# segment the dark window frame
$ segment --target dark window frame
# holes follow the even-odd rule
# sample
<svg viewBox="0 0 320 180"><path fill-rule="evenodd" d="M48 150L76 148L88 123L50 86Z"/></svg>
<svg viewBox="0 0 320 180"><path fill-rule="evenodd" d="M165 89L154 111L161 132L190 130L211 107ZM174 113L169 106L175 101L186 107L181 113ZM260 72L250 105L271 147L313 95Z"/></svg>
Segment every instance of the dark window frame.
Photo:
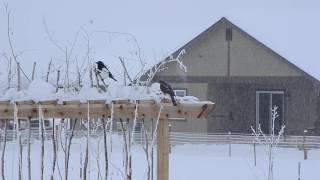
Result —
<svg viewBox="0 0 320 180"><path fill-rule="evenodd" d="M185 91L185 96L189 95L188 94L188 92L186 88L173 88L173 90L175 94L176 97L176 91ZM182 96L177 96L180 97L184 97Z"/></svg>
<svg viewBox="0 0 320 180"><path fill-rule="evenodd" d="M256 129L257 131L260 122L259 117L260 119L259 108L259 95L263 93L271 95L271 101L270 106L272 106L272 95L274 94L282 94L282 100L283 98L282 105L282 124L287 124L285 113L286 107L287 92L284 90L256 90L255 94L255 119ZM271 117L270 115L270 120L272 120ZM271 128L269 131L271 132ZM266 134L268 134L267 132Z"/></svg>
<svg viewBox="0 0 320 180"><path fill-rule="evenodd" d="M232 28L226 28L225 35L226 41L232 41L233 37L233 33Z"/></svg>

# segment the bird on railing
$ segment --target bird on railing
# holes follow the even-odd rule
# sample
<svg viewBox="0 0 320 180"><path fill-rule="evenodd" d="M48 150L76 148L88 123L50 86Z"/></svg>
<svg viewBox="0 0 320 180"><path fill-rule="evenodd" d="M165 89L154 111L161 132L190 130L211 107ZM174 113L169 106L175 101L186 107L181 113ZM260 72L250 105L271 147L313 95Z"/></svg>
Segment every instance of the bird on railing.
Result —
<svg viewBox="0 0 320 180"><path fill-rule="evenodd" d="M110 78L114 80L115 81L117 81L114 77L112 73L110 71L102 61L98 61L96 62L95 63L95 67L94 67L96 71L96 72L101 79L104 80L108 78Z"/></svg>
<svg viewBox="0 0 320 180"><path fill-rule="evenodd" d="M177 103L175 99L175 94L171 86L172 85L170 85L164 81L160 80L157 82L160 84L160 88L161 92L165 95L167 94L169 95L174 106L177 106Z"/></svg>

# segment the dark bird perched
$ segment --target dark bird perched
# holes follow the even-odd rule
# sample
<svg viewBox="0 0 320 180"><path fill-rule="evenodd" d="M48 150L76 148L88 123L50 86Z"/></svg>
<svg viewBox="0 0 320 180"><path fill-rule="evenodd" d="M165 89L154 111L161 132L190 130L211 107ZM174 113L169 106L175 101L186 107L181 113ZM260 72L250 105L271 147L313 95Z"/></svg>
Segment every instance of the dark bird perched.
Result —
<svg viewBox="0 0 320 180"><path fill-rule="evenodd" d="M110 71L105 65L102 61L98 61L94 64L96 64L96 68L95 66L96 71L101 78L103 80L109 78L114 79L112 80L117 81L114 77Z"/></svg>
<svg viewBox="0 0 320 180"><path fill-rule="evenodd" d="M171 86L167 83L161 80L158 81L158 82L160 85L160 89L162 92L162 93L166 95L166 94L170 95L171 99L172 102L175 107L177 104L175 98L174 99L175 94Z"/></svg>

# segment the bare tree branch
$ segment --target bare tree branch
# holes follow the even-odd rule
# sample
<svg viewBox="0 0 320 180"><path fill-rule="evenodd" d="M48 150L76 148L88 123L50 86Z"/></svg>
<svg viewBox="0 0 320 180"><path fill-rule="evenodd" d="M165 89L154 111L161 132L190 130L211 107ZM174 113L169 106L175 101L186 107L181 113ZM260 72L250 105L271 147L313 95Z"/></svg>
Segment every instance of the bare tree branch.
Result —
<svg viewBox="0 0 320 180"><path fill-rule="evenodd" d="M133 82L132 79L129 74L125 65L125 63L123 59L124 58L119 57L119 59L122 65L126 76L127 76L131 83Z"/></svg>
<svg viewBox="0 0 320 180"><path fill-rule="evenodd" d="M10 31L10 20L11 10L9 10L9 8L8 3L4 3L5 9L5 11L7 15L7 35L8 39L11 52L13 58L16 63L18 63L17 56L15 53L11 38ZM30 79L26 74L21 67L20 65L19 68L29 82L30 82Z"/></svg>

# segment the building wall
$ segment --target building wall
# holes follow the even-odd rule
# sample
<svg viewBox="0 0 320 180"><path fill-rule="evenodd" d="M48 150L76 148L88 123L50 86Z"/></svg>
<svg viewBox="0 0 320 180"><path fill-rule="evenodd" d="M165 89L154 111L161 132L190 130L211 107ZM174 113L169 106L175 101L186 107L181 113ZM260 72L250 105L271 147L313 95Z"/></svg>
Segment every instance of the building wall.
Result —
<svg viewBox="0 0 320 180"><path fill-rule="evenodd" d="M191 84L190 88L193 89L188 95L196 96L192 92L199 90L204 92L204 85L198 88L194 87L195 83L203 84L207 83L207 99L216 103L216 108L209 116L207 120L193 120L174 122L173 131L199 131L213 133L224 133L230 131L234 133L251 133L251 126L256 127L256 91L266 90L267 91L284 91L284 118L286 126L286 134L302 134L303 130L317 127L319 129L320 118L319 107L319 91L320 87L315 85L310 79L303 77L207 77L203 77L191 76L185 79L184 86L188 88L188 84ZM161 77L161 78L172 83L174 88L178 87L181 77L177 76Z"/></svg>

